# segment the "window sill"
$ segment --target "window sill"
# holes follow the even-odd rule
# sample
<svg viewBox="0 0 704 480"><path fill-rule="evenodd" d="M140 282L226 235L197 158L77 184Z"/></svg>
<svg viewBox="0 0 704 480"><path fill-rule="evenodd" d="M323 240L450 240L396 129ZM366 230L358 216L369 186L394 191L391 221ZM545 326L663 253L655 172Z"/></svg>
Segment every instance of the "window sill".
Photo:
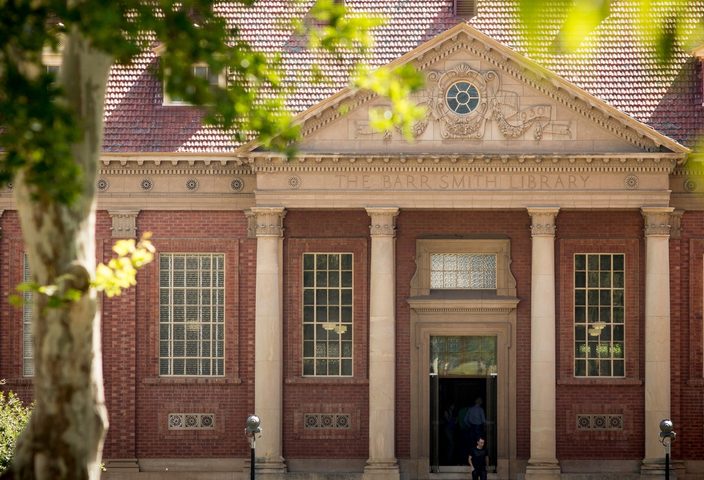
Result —
<svg viewBox="0 0 704 480"><path fill-rule="evenodd" d="M205 377L151 377L143 379L141 383L145 385L238 385L242 384L241 378L236 378L232 379L224 377L211 378Z"/></svg>
<svg viewBox="0 0 704 480"><path fill-rule="evenodd" d="M631 378L603 378L587 377L583 378L571 377L562 377L557 380L557 385L609 385L632 386L639 386L644 384L643 379Z"/></svg>
<svg viewBox="0 0 704 480"><path fill-rule="evenodd" d="M285 379L285 384L290 384L294 385L298 384L303 385L368 385L370 381L366 378L342 377L289 377Z"/></svg>

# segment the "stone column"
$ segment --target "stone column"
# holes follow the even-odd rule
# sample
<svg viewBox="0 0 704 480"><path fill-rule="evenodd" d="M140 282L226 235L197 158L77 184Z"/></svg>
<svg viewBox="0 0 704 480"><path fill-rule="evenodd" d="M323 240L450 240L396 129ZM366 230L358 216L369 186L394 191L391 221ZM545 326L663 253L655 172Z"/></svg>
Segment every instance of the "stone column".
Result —
<svg viewBox="0 0 704 480"><path fill-rule="evenodd" d="M643 474L651 474L660 476L664 475L664 448L659 439L659 424L662 419L670 418L670 289L669 256L670 216L674 209L670 207L642 207L645 227L644 232L646 241L645 296L645 456L641 470Z"/></svg>
<svg viewBox="0 0 704 480"><path fill-rule="evenodd" d="M257 243L255 322L255 409L254 413L261 418L263 434L256 442L256 468L258 472L275 474L285 472L286 468L282 454L283 392L283 338L282 291L283 221L286 210L282 207L256 207L251 209Z"/></svg>
<svg viewBox="0 0 704 480"><path fill-rule="evenodd" d="M395 456L395 258L395 218L400 210L395 207L366 208L371 220L370 232L371 236L370 309L369 342L369 456L364 472L364 480L398 480L400 476L398 463Z"/></svg>
<svg viewBox="0 0 704 480"><path fill-rule="evenodd" d="M530 378L531 396L530 421L530 457L526 472L526 479L559 479L560 469L556 456L556 350L555 333L556 329L555 310L555 220L560 208L554 207L536 207L527 209L532 221L531 227L532 243L531 278L531 374Z"/></svg>

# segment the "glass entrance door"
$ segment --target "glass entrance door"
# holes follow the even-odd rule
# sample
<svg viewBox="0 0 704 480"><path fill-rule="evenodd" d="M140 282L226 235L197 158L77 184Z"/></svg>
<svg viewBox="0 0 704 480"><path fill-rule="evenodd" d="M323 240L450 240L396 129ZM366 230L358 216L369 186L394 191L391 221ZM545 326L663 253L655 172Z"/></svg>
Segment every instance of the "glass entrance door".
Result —
<svg viewBox="0 0 704 480"><path fill-rule="evenodd" d="M466 467L469 453L479 437L485 438L491 463L490 470L495 467L497 447L497 367L496 356L497 336L431 336L430 341L429 402L430 410L430 449L429 454L431 471L451 470L451 467Z"/></svg>

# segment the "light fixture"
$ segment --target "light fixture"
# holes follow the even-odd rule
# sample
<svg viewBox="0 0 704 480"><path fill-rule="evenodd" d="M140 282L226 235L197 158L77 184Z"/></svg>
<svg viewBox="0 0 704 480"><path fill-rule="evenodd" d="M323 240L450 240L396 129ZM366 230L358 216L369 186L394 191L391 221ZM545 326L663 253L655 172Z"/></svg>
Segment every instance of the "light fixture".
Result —
<svg viewBox="0 0 704 480"><path fill-rule="evenodd" d="M595 322L588 330L589 335L591 336L598 337L601 333L601 331L605 328L606 324L605 322Z"/></svg>

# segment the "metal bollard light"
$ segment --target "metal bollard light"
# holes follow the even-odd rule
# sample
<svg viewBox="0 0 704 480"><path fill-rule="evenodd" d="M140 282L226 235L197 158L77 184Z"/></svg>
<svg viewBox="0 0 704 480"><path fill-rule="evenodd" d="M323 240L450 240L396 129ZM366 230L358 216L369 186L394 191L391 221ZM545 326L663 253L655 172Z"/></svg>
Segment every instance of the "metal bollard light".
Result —
<svg viewBox="0 0 704 480"><path fill-rule="evenodd" d="M246 419L245 436L249 439L250 445L250 480L255 480L255 451L256 437L261 435L262 430L260 426L261 422L257 415L251 415Z"/></svg>

